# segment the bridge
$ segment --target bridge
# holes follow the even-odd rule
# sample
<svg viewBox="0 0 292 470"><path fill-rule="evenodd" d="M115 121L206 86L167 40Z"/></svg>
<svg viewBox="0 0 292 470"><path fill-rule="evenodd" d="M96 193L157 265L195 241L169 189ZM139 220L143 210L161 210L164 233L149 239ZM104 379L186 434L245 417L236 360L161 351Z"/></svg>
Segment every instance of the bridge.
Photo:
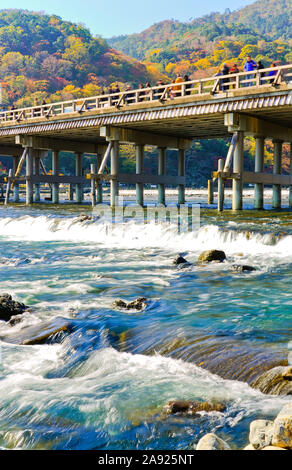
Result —
<svg viewBox="0 0 292 470"><path fill-rule="evenodd" d="M289 204L292 208L292 164L290 175L282 175L282 144L292 142L292 64L265 69L188 81L183 83L170 84L80 99L0 112L0 155L13 157L13 169L6 180L2 179L2 183L7 182L6 203L13 188L13 202L19 202L19 183L26 182L26 204L40 201L40 185L46 183L52 186L52 203L59 203L59 185L64 183L70 186L70 197L73 201L73 186L76 202L81 203L83 199L83 186L90 178L92 204L102 203L102 181L109 181L111 189L111 206L115 205L120 183L136 184L137 204L144 206L144 184L158 184L158 204L165 204L165 186L170 185L178 186L178 204L185 203L185 152L191 145L193 139L222 138L233 136L226 160L219 161L218 170L209 182L209 199L212 199L213 181L218 180L218 209L223 210L225 181L231 178L233 186L233 210L242 210L243 183L255 184L255 208L262 209L264 201L264 185L273 185L273 207L281 208L281 186L290 186ZM124 143L132 143L136 149L136 174L119 173L119 146ZM243 162L244 136L252 136L256 139L255 162L255 172L245 172ZM152 145L158 148L158 175L144 174L144 145ZM59 175L59 154L60 150L75 153L76 165L75 175ZM274 141L274 165L272 174L264 173L264 141L268 138ZM177 176L168 176L167 171L166 148L176 149L178 153ZM96 155L96 163L91 166L91 174L84 176L82 172L82 154ZM52 150L52 175L47 175L42 161L44 153ZM25 166L25 176L20 174Z"/></svg>

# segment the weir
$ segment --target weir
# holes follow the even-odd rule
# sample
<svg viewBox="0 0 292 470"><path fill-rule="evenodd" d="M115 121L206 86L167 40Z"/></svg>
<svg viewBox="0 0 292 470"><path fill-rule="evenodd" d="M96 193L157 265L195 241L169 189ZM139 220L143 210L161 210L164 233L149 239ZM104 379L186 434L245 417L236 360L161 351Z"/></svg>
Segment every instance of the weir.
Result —
<svg viewBox="0 0 292 470"><path fill-rule="evenodd" d="M289 175L284 175L282 169L282 144L292 142L292 64L251 72L189 81L178 85L171 84L75 100L1 112L0 117L0 155L12 157L13 167L11 174L0 180L3 195L6 186L6 203L10 202L13 190L13 202L19 202L19 185L24 183L27 204L41 201L41 186L45 184L50 186L52 204L60 203L60 185L67 185L69 199L79 204L83 202L85 184L91 187L91 199L93 206L103 202L102 183L109 182L111 206L115 206L119 193L119 183L133 184L136 188L136 201L139 206L144 206L144 189L146 184L158 185L158 204L166 205L165 186L176 186L178 190L178 204L184 204L186 179L185 168L186 152L191 146L193 139L233 137L226 160L219 160L218 167L208 185L208 200L211 205L214 201L214 181L218 181L218 211L224 210L224 186L228 179L232 180L233 193L232 210L243 210L243 184L255 184L254 205L256 209L264 209L264 185L271 185L273 189L273 208L279 209L281 205L281 187L286 186L290 187L289 206L292 207L292 163ZM136 173L120 173L120 144L131 144L135 146L136 158ZM146 144L157 147L158 171L156 175L144 173L144 151ZM256 138L254 171L244 171L244 140L247 135ZM75 158L75 174L60 175L59 156L60 151L71 152ZM264 173L264 147L265 139L273 140L274 150L273 174ZM169 176L167 161L167 149L176 149L178 154L177 176ZM85 154L96 156L88 175L83 172L83 158ZM52 155L52 174L47 174L43 164L43 155L48 152Z"/></svg>

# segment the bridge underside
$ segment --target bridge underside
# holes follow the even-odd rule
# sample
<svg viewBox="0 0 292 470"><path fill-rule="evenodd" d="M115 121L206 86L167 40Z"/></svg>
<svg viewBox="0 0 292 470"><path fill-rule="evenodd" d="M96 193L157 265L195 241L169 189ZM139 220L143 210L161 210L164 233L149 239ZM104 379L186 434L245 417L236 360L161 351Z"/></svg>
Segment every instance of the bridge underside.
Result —
<svg viewBox="0 0 292 470"><path fill-rule="evenodd" d="M144 145L154 145L158 147L158 174L153 180L159 189L159 202L165 203L165 185L170 184L178 185L180 190L179 202L184 202L185 168L185 158L184 153L194 139L228 138L231 133L238 133L239 137L234 154L233 172L218 168L218 174L223 182L228 178L233 179L235 197L233 207L239 210L242 206L242 183L251 181L257 185L261 200L263 184L274 184L275 194L275 207L279 207L279 188L283 184L292 184L292 179L281 179L281 157L278 144L275 145L274 175L270 179L263 175L263 139L269 138L281 143L292 142L292 86L283 84L276 90L268 87L259 93L254 90L239 90L197 97L187 96L163 102L141 103L119 109L114 107L82 112L66 113L60 115L2 123L0 127L0 153L19 158L21 148L32 150L26 154L26 166L29 170L26 174L26 183L29 187L27 202L33 202L33 186L38 185L42 182L51 184L55 193L53 200L58 201L58 190L60 182L66 182L59 177L58 152L63 150L76 153L76 175L67 179L78 188L78 201L82 201L82 164L80 160L82 153L97 154L97 166L91 170L92 193L101 185L102 179L111 181L112 203L118 194L118 182L136 183L139 205L143 204L143 185L151 182L143 172ZM121 175L118 170L118 146L122 143L132 143L136 145L137 167L136 175ZM256 177L243 172L243 139L245 135L251 135L262 140L258 145L256 152ZM39 176L39 168L35 174L32 166L42 158L37 152L52 149L54 162L53 177ZM165 157L166 147L178 149L178 174L176 178L166 177L167 167ZM106 147L112 144L107 156L111 162L109 175L104 175L97 170L101 168Z"/></svg>

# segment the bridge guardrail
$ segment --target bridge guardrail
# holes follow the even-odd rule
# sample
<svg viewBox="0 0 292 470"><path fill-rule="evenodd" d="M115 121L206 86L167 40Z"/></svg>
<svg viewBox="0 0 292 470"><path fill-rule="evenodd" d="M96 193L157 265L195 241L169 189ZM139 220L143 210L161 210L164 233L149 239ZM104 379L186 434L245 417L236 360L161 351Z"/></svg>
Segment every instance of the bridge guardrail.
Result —
<svg viewBox="0 0 292 470"><path fill-rule="evenodd" d="M282 83L287 83L292 82L292 64L247 72L242 72L221 76L216 75L212 77L196 80L190 80L186 82L161 85L149 88L130 90L118 93L104 94L83 99L75 99L71 100L0 112L0 124L9 122L18 123L22 121L37 119L76 113L77 115L87 111L92 111L107 108L116 107L117 109L126 108L132 105L141 103L174 100L179 98L193 95L198 96L206 94L210 94L214 95L221 92L233 91L247 87L252 88L264 87L268 85L276 87Z"/></svg>

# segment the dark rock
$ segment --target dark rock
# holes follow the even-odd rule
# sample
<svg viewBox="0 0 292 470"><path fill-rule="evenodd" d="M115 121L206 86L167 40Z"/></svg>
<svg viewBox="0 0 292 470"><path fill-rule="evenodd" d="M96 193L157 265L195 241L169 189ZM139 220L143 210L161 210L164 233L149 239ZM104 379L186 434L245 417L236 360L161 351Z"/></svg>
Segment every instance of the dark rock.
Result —
<svg viewBox="0 0 292 470"><path fill-rule="evenodd" d="M202 252L199 257L199 261L202 262L210 262L215 261L222 262L226 259L226 255L223 251L217 250L209 250Z"/></svg>
<svg viewBox="0 0 292 470"><path fill-rule="evenodd" d="M253 266L243 265L232 265L232 267L234 271L242 273L243 272L249 272L256 271L256 268L252 267Z"/></svg>
<svg viewBox="0 0 292 470"><path fill-rule="evenodd" d="M179 255L174 259L173 264L176 265L187 264L185 263L189 264L187 260L181 256Z"/></svg>
<svg viewBox="0 0 292 470"><path fill-rule="evenodd" d="M23 313L27 308L24 304L13 300L11 295L7 294L4 294L0 295L0 320L9 321L13 316L18 315Z"/></svg>
<svg viewBox="0 0 292 470"><path fill-rule="evenodd" d="M265 372L256 379L251 384L252 387L266 394L279 395L292 395L292 366L278 366Z"/></svg>
<svg viewBox="0 0 292 470"><path fill-rule="evenodd" d="M9 324L12 326L14 326L22 321L23 318L21 313L20 315L12 316L9 321Z"/></svg>
<svg viewBox="0 0 292 470"><path fill-rule="evenodd" d="M77 218L77 222L82 222L80 223L87 221L91 221L93 220L92 216L90 216L86 214L82 214Z"/></svg>
<svg viewBox="0 0 292 470"><path fill-rule="evenodd" d="M131 309L135 310L139 310L139 311L147 307L147 299L145 298L139 298L129 303L127 303L122 300L117 300L113 303L115 307L124 308L128 310L132 310Z"/></svg>
<svg viewBox="0 0 292 470"><path fill-rule="evenodd" d="M194 401L187 401L175 400L167 403L167 404L164 408L167 414L171 414L182 413L192 415L194 415L202 411L208 412L215 411L222 412L226 410L226 405L219 403L198 402Z"/></svg>

